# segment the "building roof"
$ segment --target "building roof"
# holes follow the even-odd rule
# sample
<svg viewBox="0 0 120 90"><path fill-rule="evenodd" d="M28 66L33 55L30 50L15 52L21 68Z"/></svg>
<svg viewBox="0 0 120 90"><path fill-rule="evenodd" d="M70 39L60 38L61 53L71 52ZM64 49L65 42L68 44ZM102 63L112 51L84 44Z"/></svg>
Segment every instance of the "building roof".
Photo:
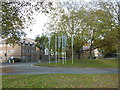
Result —
<svg viewBox="0 0 120 90"><path fill-rule="evenodd" d="M22 38L20 42L23 43L23 42L27 44L29 43L32 44L37 43L33 40L35 39L27 38L23 38L23 40Z"/></svg>
<svg viewBox="0 0 120 90"><path fill-rule="evenodd" d="M0 42L0 44L5 44L6 43L5 39L1 39Z"/></svg>
<svg viewBox="0 0 120 90"><path fill-rule="evenodd" d="M81 50L89 50L90 48L90 46L83 46L83 49Z"/></svg>
<svg viewBox="0 0 120 90"><path fill-rule="evenodd" d="M28 38L24 38L20 40L21 43L30 44L34 44L37 43L33 40L35 39ZM0 44L5 44L6 42L6 40L5 39L1 39L0 42Z"/></svg>
<svg viewBox="0 0 120 90"><path fill-rule="evenodd" d="M86 42L80 50L86 51L90 49L90 43L87 42L87 44Z"/></svg>

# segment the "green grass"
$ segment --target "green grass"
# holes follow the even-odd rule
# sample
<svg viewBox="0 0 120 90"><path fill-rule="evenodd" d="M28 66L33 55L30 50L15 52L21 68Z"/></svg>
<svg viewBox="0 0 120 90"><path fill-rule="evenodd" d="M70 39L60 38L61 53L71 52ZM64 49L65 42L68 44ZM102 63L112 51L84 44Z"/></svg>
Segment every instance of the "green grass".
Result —
<svg viewBox="0 0 120 90"><path fill-rule="evenodd" d="M87 74L89 75L85 74L38 74L36 75L3 75L2 78L2 87L5 88L117 88L118 86L118 74Z"/></svg>
<svg viewBox="0 0 120 90"><path fill-rule="evenodd" d="M33 64L37 66L42 66L57 67L66 67L81 68L90 68L88 67L93 68L118 68L118 60L103 59L97 59L99 60L94 59L92 60L74 60L74 62L72 65L71 60L67 61L67 63L63 64L62 65L62 61L59 63L58 64L54 63L49 63L51 64L47 63L43 63Z"/></svg>

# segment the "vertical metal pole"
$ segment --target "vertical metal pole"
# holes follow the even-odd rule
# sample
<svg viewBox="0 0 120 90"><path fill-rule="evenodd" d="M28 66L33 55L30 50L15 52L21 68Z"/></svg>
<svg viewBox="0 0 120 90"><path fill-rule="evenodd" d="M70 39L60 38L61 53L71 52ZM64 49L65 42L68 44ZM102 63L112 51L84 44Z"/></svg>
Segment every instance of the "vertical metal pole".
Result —
<svg viewBox="0 0 120 90"><path fill-rule="evenodd" d="M58 35L58 61L60 64L60 43L61 45L60 39L61 39Z"/></svg>
<svg viewBox="0 0 120 90"><path fill-rule="evenodd" d="M49 65L50 63L50 36L49 38Z"/></svg>
<svg viewBox="0 0 120 90"><path fill-rule="evenodd" d="M72 44L72 65L73 63L73 34L72 36L71 42Z"/></svg>
<svg viewBox="0 0 120 90"><path fill-rule="evenodd" d="M60 63L60 51L58 46L58 63Z"/></svg>
<svg viewBox="0 0 120 90"><path fill-rule="evenodd" d="M56 46L57 42L57 37L55 35L55 60L57 65L57 54L56 52L57 48L57 44Z"/></svg>
<svg viewBox="0 0 120 90"><path fill-rule="evenodd" d="M65 51L65 64L66 62L66 49Z"/></svg>
<svg viewBox="0 0 120 90"><path fill-rule="evenodd" d="M62 36L62 61L64 65L64 63L63 52L63 34Z"/></svg>
<svg viewBox="0 0 120 90"><path fill-rule="evenodd" d="M55 39L54 45L55 45L54 55L55 57L55 63L56 61L56 35L54 39Z"/></svg>
<svg viewBox="0 0 120 90"><path fill-rule="evenodd" d="M58 63L60 63L60 51L58 47Z"/></svg>
<svg viewBox="0 0 120 90"><path fill-rule="evenodd" d="M7 42L6 44L6 62L7 60Z"/></svg>
<svg viewBox="0 0 120 90"><path fill-rule="evenodd" d="M66 54L67 42L67 37L65 35L65 64L66 62Z"/></svg>

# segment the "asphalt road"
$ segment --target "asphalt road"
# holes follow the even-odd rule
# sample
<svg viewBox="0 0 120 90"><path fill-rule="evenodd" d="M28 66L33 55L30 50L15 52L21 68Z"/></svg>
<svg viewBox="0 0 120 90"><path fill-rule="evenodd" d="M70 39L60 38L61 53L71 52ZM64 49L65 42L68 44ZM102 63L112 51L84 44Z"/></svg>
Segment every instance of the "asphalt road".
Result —
<svg viewBox="0 0 120 90"><path fill-rule="evenodd" d="M0 68L2 69L2 72L0 72L0 75L12 75L27 74L42 74L57 73L63 73L78 74L107 74L116 73L120 73L120 69L118 72L118 69L106 68L68 68L56 67L52 67L38 66L34 66L32 65L36 63L31 62L27 63L26 62L24 63L20 62L20 63L9 64L9 63L0 64Z"/></svg>

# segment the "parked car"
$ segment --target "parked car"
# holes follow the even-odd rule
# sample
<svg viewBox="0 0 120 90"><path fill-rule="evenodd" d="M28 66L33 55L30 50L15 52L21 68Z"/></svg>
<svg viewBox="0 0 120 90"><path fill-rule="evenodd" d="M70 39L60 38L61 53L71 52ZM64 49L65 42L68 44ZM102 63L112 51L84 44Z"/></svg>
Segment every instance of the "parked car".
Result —
<svg viewBox="0 0 120 90"><path fill-rule="evenodd" d="M21 62L21 59L19 58L14 58L14 62Z"/></svg>
<svg viewBox="0 0 120 90"><path fill-rule="evenodd" d="M9 62L9 60L10 60L11 64L12 62L12 60L14 60L14 62L21 62L21 59L19 58L12 58L14 59L9 59L6 61Z"/></svg>
<svg viewBox="0 0 120 90"><path fill-rule="evenodd" d="M56 59L65 59L65 57L59 57Z"/></svg>

